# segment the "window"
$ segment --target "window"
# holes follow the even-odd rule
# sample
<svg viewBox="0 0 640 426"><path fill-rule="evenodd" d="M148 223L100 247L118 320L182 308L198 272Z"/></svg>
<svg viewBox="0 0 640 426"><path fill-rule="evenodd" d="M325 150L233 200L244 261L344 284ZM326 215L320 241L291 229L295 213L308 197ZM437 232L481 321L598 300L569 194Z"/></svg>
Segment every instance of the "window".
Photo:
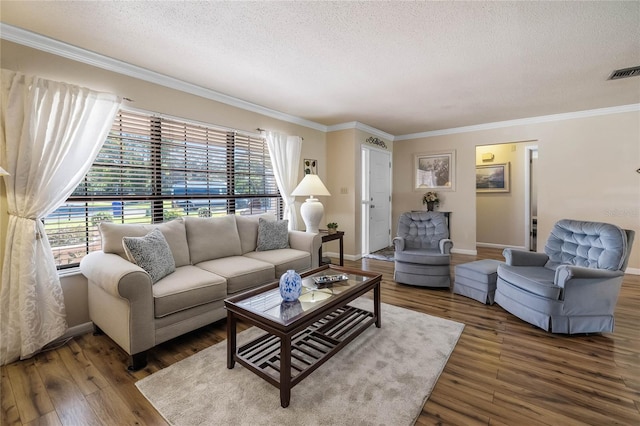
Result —
<svg viewBox="0 0 640 426"><path fill-rule="evenodd" d="M107 139L89 172L64 205L45 218L44 223L58 268L76 266L83 256L102 247L97 225L102 221L122 223L156 223L187 215L206 217L230 214L249 214L272 212L281 218L282 204L271 165L266 140L228 130L133 111L119 111Z"/></svg>

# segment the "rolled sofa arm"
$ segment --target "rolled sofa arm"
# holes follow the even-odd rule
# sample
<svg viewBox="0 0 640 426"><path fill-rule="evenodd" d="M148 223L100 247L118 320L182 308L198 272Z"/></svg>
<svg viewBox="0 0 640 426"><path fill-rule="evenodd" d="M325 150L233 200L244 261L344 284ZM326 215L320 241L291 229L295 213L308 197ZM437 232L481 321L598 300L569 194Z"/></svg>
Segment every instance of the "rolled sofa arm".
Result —
<svg viewBox="0 0 640 426"><path fill-rule="evenodd" d="M439 243L440 252L443 254L450 254L453 247L453 241L450 239L441 239Z"/></svg>
<svg viewBox="0 0 640 426"><path fill-rule="evenodd" d="M319 250L323 241L320 234L309 233L301 231L291 230L289 233L289 246L293 249L309 252L312 260L311 267L316 269L319 265L320 260L319 257Z"/></svg>
<svg viewBox="0 0 640 426"><path fill-rule="evenodd" d="M404 251L405 245L405 241L403 237L395 237L393 240L394 247L394 251Z"/></svg>
<svg viewBox="0 0 640 426"><path fill-rule="evenodd" d="M521 250L517 250L509 248L503 249L503 255L505 259L507 265L516 266L544 266L548 260L548 256L544 253L540 253Z"/></svg>
<svg viewBox="0 0 640 426"><path fill-rule="evenodd" d="M143 269L115 254L106 253L98 251L89 254L83 258L80 264L80 270L88 279L89 312L91 320L125 350L132 355L139 353L155 346L154 303L151 278Z"/></svg>
<svg viewBox="0 0 640 426"><path fill-rule="evenodd" d="M603 281L624 276L624 272L601 269L588 268L570 265L561 265L556 269L554 283L559 286L564 288L567 282L574 279L593 279Z"/></svg>

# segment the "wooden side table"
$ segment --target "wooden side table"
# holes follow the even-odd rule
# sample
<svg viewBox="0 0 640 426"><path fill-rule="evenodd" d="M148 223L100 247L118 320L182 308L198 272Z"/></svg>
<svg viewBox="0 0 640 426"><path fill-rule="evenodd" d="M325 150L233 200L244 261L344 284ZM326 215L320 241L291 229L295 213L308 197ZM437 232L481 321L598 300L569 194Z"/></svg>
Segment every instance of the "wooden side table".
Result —
<svg viewBox="0 0 640 426"><path fill-rule="evenodd" d="M343 241L344 231L337 231L333 234L329 234L327 230L320 230L320 234L322 238L322 242L323 243L335 240L339 240L339 265L344 266ZM322 266L324 264L322 260L322 244L320 245L319 252L319 266Z"/></svg>

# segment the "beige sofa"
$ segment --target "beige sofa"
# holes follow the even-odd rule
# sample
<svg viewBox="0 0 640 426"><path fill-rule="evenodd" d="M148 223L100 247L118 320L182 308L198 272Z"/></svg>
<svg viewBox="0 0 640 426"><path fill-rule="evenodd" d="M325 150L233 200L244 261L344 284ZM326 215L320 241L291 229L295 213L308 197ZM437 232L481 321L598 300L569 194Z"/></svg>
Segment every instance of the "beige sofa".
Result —
<svg viewBox="0 0 640 426"><path fill-rule="evenodd" d="M129 369L136 370L146 366L146 351L158 344L226 317L223 300L229 295L247 290L275 280L289 269L301 271L319 266L318 254L322 239L319 235L297 231L288 231L289 248L257 251L259 217L275 222L275 215L266 214L250 216L231 215L212 218L187 217L156 225L138 225L101 223L102 251L94 252L82 259L80 266L82 272L88 279L88 301L90 317L94 324L111 338L132 357ZM151 277L145 270L128 260L123 244L123 237L142 237L157 227L166 240L175 261L175 271L153 283Z"/></svg>

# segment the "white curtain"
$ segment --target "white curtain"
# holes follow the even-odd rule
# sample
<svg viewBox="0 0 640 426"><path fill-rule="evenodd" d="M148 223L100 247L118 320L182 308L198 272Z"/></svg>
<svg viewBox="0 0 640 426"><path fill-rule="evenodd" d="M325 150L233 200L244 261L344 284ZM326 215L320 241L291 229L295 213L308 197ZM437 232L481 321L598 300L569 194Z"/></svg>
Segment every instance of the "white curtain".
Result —
<svg viewBox="0 0 640 426"><path fill-rule="evenodd" d="M284 210L283 219L289 220L288 225L290 230L297 230L297 216L295 208L295 197L290 194L296 187L298 183L298 172L301 167L300 161L302 145L302 139L298 136L289 136L274 132L267 132L266 138L277 185L284 202Z"/></svg>
<svg viewBox="0 0 640 426"><path fill-rule="evenodd" d="M0 143L0 164L10 175L4 177L9 215L0 291L0 365L29 357L53 340L63 335L67 328L63 295L52 252L41 219L59 207L84 177L97 155L108 133L120 103L117 96L63 83L51 81L3 69L1 76Z"/></svg>

